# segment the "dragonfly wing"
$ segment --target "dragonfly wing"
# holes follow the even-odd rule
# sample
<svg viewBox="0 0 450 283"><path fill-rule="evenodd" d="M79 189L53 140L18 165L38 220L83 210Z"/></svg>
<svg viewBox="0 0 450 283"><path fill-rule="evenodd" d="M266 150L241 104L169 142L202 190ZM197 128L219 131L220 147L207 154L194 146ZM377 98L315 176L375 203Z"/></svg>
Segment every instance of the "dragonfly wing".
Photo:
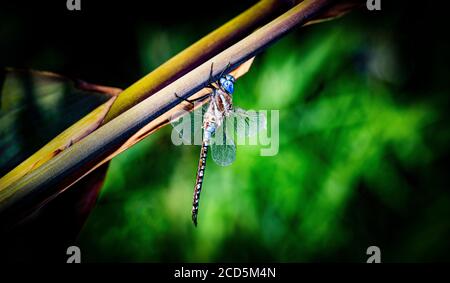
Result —
<svg viewBox="0 0 450 283"><path fill-rule="evenodd" d="M227 125L228 124L233 123L235 127L228 127L228 129L232 128L236 133L238 138L239 137L255 136L258 132L263 130L267 128L267 122L266 117L264 113L260 111L259 112L251 110L248 111L240 108L235 108L234 110L228 119ZM234 119L229 119L229 118L233 118Z"/></svg>
<svg viewBox="0 0 450 283"><path fill-rule="evenodd" d="M208 103L202 106L191 112L186 111L182 113L178 113L172 118L170 122L174 128L172 136L174 143L178 145L182 144L187 145L201 145L203 137L203 115L206 111Z"/></svg>
<svg viewBox="0 0 450 283"><path fill-rule="evenodd" d="M215 162L219 165L223 166L227 166L234 162L236 158L236 148L233 139L227 136L225 127L221 125L216 131L212 140L211 145L212 157Z"/></svg>

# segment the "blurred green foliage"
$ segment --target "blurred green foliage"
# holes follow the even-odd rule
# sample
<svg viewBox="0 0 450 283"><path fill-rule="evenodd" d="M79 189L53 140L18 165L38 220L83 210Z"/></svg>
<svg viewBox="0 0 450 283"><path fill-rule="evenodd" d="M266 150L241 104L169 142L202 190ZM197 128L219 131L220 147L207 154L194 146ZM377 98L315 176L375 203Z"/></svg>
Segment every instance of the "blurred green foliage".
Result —
<svg viewBox="0 0 450 283"><path fill-rule="evenodd" d="M442 95L436 91L413 93L406 86L410 72L402 60L401 48L394 33L388 30L358 23L358 19L351 16L343 19L305 28L290 34L258 57L249 73L236 82L235 105L248 109L276 109L280 111L279 136L280 142L279 153L272 157L260 157L258 147L239 146L235 163L228 167L219 167L209 158L200 207L198 229L191 222L191 205L199 148L194 146L174 146L170 141L171 127L167 126L112 160L102 193L79 238L79 243L86 261L186 261L190 262L243 261L366 261L366 247L373 245L381 247L383 261L424 261L442 259L448 247L450 200L438 159L445 152L450 136L443 123L444 111L438 106ZM183 32L147 27L139 35L143 73L161 63L192 41ZM148 29L156 36L148 37Z"/></svg>

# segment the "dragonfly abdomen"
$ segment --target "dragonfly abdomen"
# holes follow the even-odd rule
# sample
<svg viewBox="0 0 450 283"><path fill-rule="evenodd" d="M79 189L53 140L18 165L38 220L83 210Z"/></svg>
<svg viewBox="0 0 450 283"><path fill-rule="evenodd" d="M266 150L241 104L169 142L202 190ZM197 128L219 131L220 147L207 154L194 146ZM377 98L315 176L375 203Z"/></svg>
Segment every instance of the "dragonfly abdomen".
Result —
<svg viewBox="0 0 450 283"><path fill-rule="evenodd" d="M202 144L200 155L195 186L194 191L193 199L192 216L192 220L195 226L197 226L197 220L199 205L200 194L201 192L204 176L204 174L206 166L206 162L208 150L208 144L205 140Z"/></svg>

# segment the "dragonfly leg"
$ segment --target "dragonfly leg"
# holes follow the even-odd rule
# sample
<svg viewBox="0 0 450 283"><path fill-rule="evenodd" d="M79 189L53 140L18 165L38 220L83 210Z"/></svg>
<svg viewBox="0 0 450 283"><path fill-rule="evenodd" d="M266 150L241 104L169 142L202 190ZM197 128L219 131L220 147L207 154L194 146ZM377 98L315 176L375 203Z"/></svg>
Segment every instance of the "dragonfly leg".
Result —
<svg viewBox="0 0 450 283"><path fill-rule="evenodd" d="M214 90L215 88L213 84L215 82L213 77L213 66L214 62L212 62L211 65L209 77L208 81L205 86L206 87L211 89Z"/></svg>
<svg viewBox="0 0 450 283"><path fill-rule="evenodd" d="M213 66L214 62L212 62L211 65L209 77L209 83L212 83L213 81Z"/></svg>
<svg viewBox="0 0 450 283"><path fill-rule="evenodd" d="M211 65L209 78L207 83L205 87L209 88L213 90L217 88L212 84L215 83L218 85L219 85L219 81L220 79L225 73L229 68L231 66L231 62L228 62L227 66L223 69L218 78L219 79L214 81L213 74L213 66L214 62L212 62Z"/></svg>
<svg viewBox="0 0 450 283"><path fill-rule="evenodd" d="M178 98L187 102L193 105L194 103L190 100L183 97L180 97L175 91L174 95Z"/></svg>
<svg viewBox="0 0 450 283"><path fill-rule="evenodd" d="M225 71L227 71L227 68L228 70L231 65L231 62L228 62L227 67L226 65L225 70L224 68L220 74L219 79L224 75Z"/></svg>
<svg viewBox="0 0 450 283"><path fill-rule="evenodd" d="M189 99L184 98L180 96L176 93L175 92L175 96L180 99L185 101L193 105L196 101L200 101L204 99L208 96L209 96L209 94L198 97L194 99L189 100Z"/></svg>

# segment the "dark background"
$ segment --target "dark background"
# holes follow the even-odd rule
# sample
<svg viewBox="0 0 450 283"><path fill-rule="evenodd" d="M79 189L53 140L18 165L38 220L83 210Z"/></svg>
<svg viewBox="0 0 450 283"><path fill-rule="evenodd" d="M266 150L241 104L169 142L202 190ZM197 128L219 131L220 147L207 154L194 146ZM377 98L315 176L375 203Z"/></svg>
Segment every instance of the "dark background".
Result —
<svg viewBox="0 0 450 283"><path fill-rule="evenodd" d="M237 1L211 6L211 2L201 1L112 1L99 0L95 1L82 1L82 11L67 11L66 1L11 1L1 3L2 33L2 47L1 61L3 65L18 67L50 70L101 84L118 86L124 88L150 70L143 70L138 53L139 45L138 41L143 25L167 31L176 30L189 33L186 44L192 43L253 4L253 1ZM177 46L178 52L183 49Z"/></svg>
<svg viewBox="0 0 450 283"><path fill-rule="evenodd" d="M196 148L183 149L170 144L170 129L166 129L147 139L114 160L98 203L77 241L88 261L366 261L365 249L372 244L381 247L384 261L449 261L450 201L447 163L449 159L449 47L446 8L440 4L382 0L382 12L356 11L342 19L297 30L258 57L250 73L237 84L237 101L246 108L281 109L280 132L281 137L280 154L272 159L257 159L257 151L245 150L231 170L211 165L202 204L199 229L194 230L190 222L189 211L197 154ZM51 71L95 83L125 88L184 48L252 5L253 1L200 2L178 1L82 1L82 11L66 11L65 2L17 1L0 4L0 66ZM367 137L368 151L357 151L361 144ZM329 125L338 119L343 124ZM237 191L223 190L228 185Z"/></svg>

